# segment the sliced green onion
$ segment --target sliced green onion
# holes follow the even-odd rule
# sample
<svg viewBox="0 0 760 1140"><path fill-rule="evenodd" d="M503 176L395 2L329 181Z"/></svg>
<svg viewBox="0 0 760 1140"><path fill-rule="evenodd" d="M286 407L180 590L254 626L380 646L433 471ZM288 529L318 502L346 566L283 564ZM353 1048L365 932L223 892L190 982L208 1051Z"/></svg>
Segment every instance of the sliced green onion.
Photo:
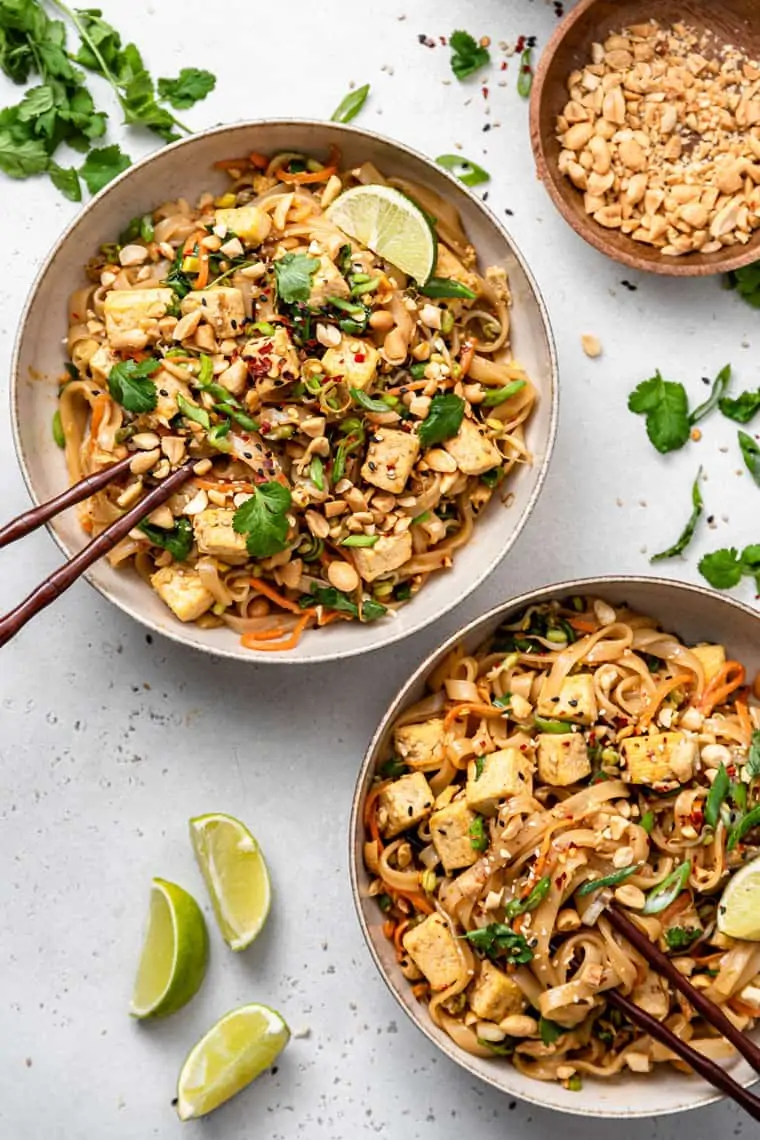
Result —
<svg viewBox="0 0 760 1140"><path fill-rule="evenodd" d="M760 825L760 804L742 818L739 822L733 829L729 837L727 845L727 851L733 850L749 831Z"/></svg>
<svg viewBox="0 0 760 1140"><path fill-rule="evenodd" d="M60 410L55 411L52 421L52 432L53 438L58 447L64 449L66 442L61 419Z"/></svg>
<svg viewBox="0 0 760 1140"><path fill-rule="evenodd" d="M345 547L373 547L379 540L379 535L352 535L342 540L341 545Z"/></svg>
<svg viewBox="0 0 760 1140"><path fill-rule="evenodd" d="M228 402L225 402L214 405L214 409L229 416L247 431L256 432L260 429L260 423L239 410L236 406Z"/></svg>
<svg viewBox="0 0 760 1140"><path fill-rule="evenodd" d="M366 316L366 310L362 305L337 297L332 296L328 298L327 303L339 310L352 315Z"/></svg>
<svg viewBox="0 0 760 1140"><path fill-rule="evenodd" d="M375 277L365 282L358 282L353 285L351 289L351 296L359 296L376 290L381 281L381 277Z"/></svg>
<svg viewBox="0 0 760 1140"><path fill-rule="evenodd" d="M211 446L220 451L225 452L230 452L232 448L231 442L226 438L229 434L230 428L230 421L226 420L211 427L207 435L207 440Z"/></svg>
<svg viewBox="0 0 760 1140"><path fill-rule="evenodd" d="M551 876L542 877L524 900L514 899L505 906L505 915L508 922L518 916L533 910L546 898L551 888Z"/></svg>
<svg viewBox="0 0 760 1140"><path fill-rule="evenodd" d="M431 277L425 284L419 287L420 295L436 299L459 298L472 300L476 298L477 294L459 281L453 278Z"/></svg>
<svg viewBox="0 0 760 1140"><path fill-rule="evenodd" d="M448 170L464 184L471 187L481 184L490 180L490 174L482 167L459 154L445 154L437 157L435 161L439 165Z"/></svg>
<svg viewBox="0 0 760 1140"><path fill-rule="evenodd" d="M324 466L321 457L316 454L312 456L310 467L310 479L320 492L324 491L325 484L324 481Z"/></svg>
<svg viewBox="0 0 760 1140"><path fill-rule="evenodd" d="M567 733L574 731L575 725L571 722L553 718L545 718L536 714L534 718L536 727L543 732L556 734Z"/></svg>
<svg viewBox="0 0 760 1140"><path fill-rule="evenodd" d="M470 844L473 850L480 852L487 851L489 840L485 830L484 821L482 816L476 815L470 824L469 831Z"/></svg>
<svg viewBox="0 0 760 1140"><path fill-rule="evenodd" d="M177 394L177 404L180 411L184 417L197 423L208 431L211 426L209 414L205 409L196 406L187 401L181 394Z"/></svg>
<svg viewBox="0 0 760 1140"><path fill-rule="evenodd" d="M707 825L714 830L717 825L720 815L720 809L729 794L731 782L725 766L721 761L719 769L710 789L704 811L704 820Z"/></svg>
<svg viewBox="0 0 760 1140"><path fill-rule="evenodd" d="M499 389L490 389L481 401L482 406L490 407L497 406L514 396L525 387L527 381L521 380L516 380Z"/></svg>
<svg viewBox="0 0 760 1140"><path fill-rule="evenodd" d="M323 382L325 379L325 375L314 375L306 378L304 381L305 386L308 392L312 394L318 394L321 390Z"/></svg>
<svg viewBox="0 0 760 1140"><path fill-rule="evenodd" d="M250 326L251 330L260 332L265 336L273 336L276 331L275 326L268 322L264 321L258 321Z"/></svg>
<svg viewBox="0 0 760 1140"><path fill-rule="evenodd" d="M680 865L657 886L648 893L642 912L646 915L657 914L668 908L685 888L688 882L691 872L691 861L686 861Z"/></svg>
<svg viewBox="0 0 760 1140"><path fill-rule="evenodd" d="M204 354L200 355L200 367L196 379L199 386L204 387L210 383L213 379L213 362L212 358Z"/></svg>
<svg viewBox="0 0 760 1140"><path fill-rule="evenodd" d="M647 834L651 834L654 825L655 819L654 813L651 811L647 811L641 818L640 825Z"/></svg>
<svg viewBox="0 0 760 1140"><path fill-rule="evenodd" d="M340 330L348 335L359 335L366 331L366 319L362 322L351 319L338 320L338 326Z"/></svg>
<svg viewBox="0 0 760 1140"><path fill-rule="evenodd" d="M426 521L432 517L432 514L430 510L427 510L418 515L413 517L410 525L418 525Z"/></svg>
<svg viewBox="0 0 760 1140"><path fill-rule="evenodd" d="M637 872L640 868L638 864L634 864L620 869L608 875L598 879L591 880L586 882L578 889L577 893L580 897L584 897L602 888L615 886L623 882Z"/></svg>
<svg viewBox="0 0 760 1140"><path fill-rule="evenodd" d="M352 120L359 112L363 106L369 93L370 87L369 83L349 92L341 101L331 117L331 121L342 123L346 123Z"/></svg>
<svg viewBox="0 0 760 1140"><path fill-rule="evenodd" d="M384 413L388 411L388 404L383 400L375 400L368 396L360 389L350 388L350 393L353 400L366 410L375 413Z"/></svg>

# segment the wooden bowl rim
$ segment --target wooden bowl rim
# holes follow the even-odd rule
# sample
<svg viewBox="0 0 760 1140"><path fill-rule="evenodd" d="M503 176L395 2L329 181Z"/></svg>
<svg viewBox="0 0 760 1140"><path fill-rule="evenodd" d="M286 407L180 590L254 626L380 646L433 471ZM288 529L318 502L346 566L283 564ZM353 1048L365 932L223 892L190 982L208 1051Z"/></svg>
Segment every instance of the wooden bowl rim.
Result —
<svg viewBox="0 0 760 1140"><path fill-rule="evenodd" d="M666 258L650 259L635 254L636 244L628 237L631 253L616 247L606 240L604 229L587 216L582 218L571 209L559 187L559 180L566 181L547 156L540 125L546 79L560 47L571 30L582 17L601 0L581 0L555 30L540 58L534 75L529 112L529 127L532 147L538 175L559 212L578 235L604 255L635 270L673 277L695 277L717 275L741 268L760 259L760 229L739 251L734 247L726 247L727 255L694 253L671 259ZM709 0L705 4L706 11L710 11Z"/></svg>

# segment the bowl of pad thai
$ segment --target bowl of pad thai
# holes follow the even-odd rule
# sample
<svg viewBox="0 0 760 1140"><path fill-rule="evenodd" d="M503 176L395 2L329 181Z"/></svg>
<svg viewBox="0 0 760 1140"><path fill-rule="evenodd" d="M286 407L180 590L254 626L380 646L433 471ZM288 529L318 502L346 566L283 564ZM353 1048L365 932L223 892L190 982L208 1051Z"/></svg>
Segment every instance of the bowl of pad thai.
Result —
<svg viewBox="0 0 760 1140"><path fill-rule="evenodd" d="M429 1039L460 1066L504 1092L564 1112L615 1117L653 1116L708 1104L716 1095L669 1050L635 1027L604 995L615 988L745 1084L757 1077L731 1048L610 924L605 911L613 903L743 1030L754 1033L760 1013L760 896L748 911L737 911L729 886L760 854L760 620L756 611L701 588L659 579L603 578L548 587L508 602L455 634L415 672L390 707L370 745L358 783L351 823L352 881L361 925L374 961L399 1004Z"/></svg>
<svg viewBox="0 0 760 1140"><path fill-rule="evenodd" d="M505 555L528 517L543 483L556 428L556 359L546 312L529 271L488 208L450 175L407 148L364 131L336 124L278 121L217 128L170 146L131 168L97 196L67 231L39 274L24 314L15 354L13 402L18 453L30 491L38 502L120 460L129 459L128 471L51 527L65 553L75 553L182 464L193 463L190 477L166 503L145 517L88 575L104 596L152 628L192 646L243 660L314 661L360 653L410 635L466 597Z"/></svg>

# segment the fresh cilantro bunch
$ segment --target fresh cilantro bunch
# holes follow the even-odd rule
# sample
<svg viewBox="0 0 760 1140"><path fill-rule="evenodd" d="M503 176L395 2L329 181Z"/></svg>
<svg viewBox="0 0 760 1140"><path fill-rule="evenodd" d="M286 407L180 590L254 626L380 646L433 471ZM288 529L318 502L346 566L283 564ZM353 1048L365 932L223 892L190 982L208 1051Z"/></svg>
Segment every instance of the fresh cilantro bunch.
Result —
<svg viewBox="0 0 760 1140"><path fill-rule="evenodd" d="M79 50L73 55L67 50L65 22L50 17L40 0L0 0L0 68L14 83L23 84L36 78L38 82L28 89L19 103L0 111L0 170L12 178L22 179L46 172L55 186L70 200L81 201L83 180L92 194L130 165L131 159L116 145L97 147L93 145L105 135L107 114L97 109L85 82L83 69L102 75L113 88L128 124L140 124L168 140L180 137L178 131L189 132L156 97L154 84L134 43L123 46L119 33L103 19L99 9L73 10L59 0L48 0L73 26L79 37ZM215 79L210 73L184 68L177 80L159 80L159 98L166 98L176 107L190 106L214 87ZM86 155L82 167L61 167L54 158L61 144Z"/></svg>

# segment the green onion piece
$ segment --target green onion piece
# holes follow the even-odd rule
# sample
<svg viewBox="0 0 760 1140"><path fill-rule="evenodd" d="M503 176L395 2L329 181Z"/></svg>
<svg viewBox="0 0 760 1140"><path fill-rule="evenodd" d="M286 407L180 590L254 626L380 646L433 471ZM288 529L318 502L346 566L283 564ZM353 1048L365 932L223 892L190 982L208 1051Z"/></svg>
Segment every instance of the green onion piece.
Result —
<svg viewBox="0 0 760 1140"><path fill-rule="evenodd" d="M339 310L355 316L366 316L366 311L364 306L346 300L338 297L331 296L327 299L327 303Z"/></svg>
<svg viewBox="0 0 760 1140"><path fill-rule="evenodd" d="M58 447L64 449L66 442L61 419L60 410L55 411L52 421L52 432L53 438Z"/></svg>
<svg viewBox="0 0 760 1140"><path fill-rule="evenodd" d="M454 298L459 298L472 300L476 298L477 294L459 281L452 278L430 277L425 284L419 287L419 292L424 296L437 299Z"/></svg>
<svg viewBox="0 0 760 1140"><path fill-rule="evenodd" d="M410 525L418 525L426 521L431 518L431 511L427 510L416 516L412 520Z"/></svg>
<svg viewBox="0 0 760 1140"><path fill-rule="evenodd" d="M482 167L459 154L444 154L436 158L436 163L452 173L464 184L471 187L481 184L490 180L490 174Z"/></svg>
<svg viewBox="0 0 760 1140"><path fill-rule="evenodd" d="M540 1016L539 1023L539 1034L544 1045L552 1045L565 1033L569 1031L566 1028L551 1020Z"/></svg>
<svg viewBox="0 0 760 1140"><path fill-rule="evenodd" d="M211 446L220 451L225 452L229 452L233 449L230 442L227 438L231 427L229 419L214 425L213 425L207 433L207 440Z"/></svg>
<svg viewBox="0 0 760 1140"><path fill-rule="evenodd" d="M582 1077L578 1073L574 1074L567 1080L566 1087L568 1091L578 1092L582 1091L583 1087Z"/></svg>
<svg viewBox="0 0 760 1140"><path fill-rule="evenodd" d="M213 362L212 358L204 354L200 355L200 367L196 379L199 386L204 387L209 384L213 379Z"/></svg>
<svg viewBox="0 0 760 1140"><path fill-rule="evenodd" d="M729 794L729 798L733 805L741 812L745 812L747 808L748 789L746 784L739 782L732 782Z"/></svg>
<svg viewBox="0 0 760 1140"><path fill-rule="evenodd" d="M490 407L497 406L514 396L525 387L526 383L524 380L516 380L501 388L497 389L492 389L488 391L481 402L482 406Z"/></svg>
<svg viewBox="0 0 760 1140"><path fill-rule="evenodd" d="M260 423L239 410L232 404L228 402L214 404L214 409L229 416L248 432L257 432L260 427Z"/></svg>
<svg viewBox="0 0 760 1140"><path fill-rule="evenodd" d="M369 93L370 87L369 83L362 86L348 93L341 101L331 117L331 121L342 123L346 123L352 120L359 112L363 106Z"/></svg>
<svg viewBox="0 0 760 1140"><path fill-rule="evenodd" d="M543 732L557 734L572 732L575 726L572 722L551 718L545 718L535 714L534 718L536 727Z"/></svg>
<svg viewBox="0 0 760 1140"><path fill-rule="evenodd" d="M205 409L196 406L187 401L181 394L177 394L177 404L180 411L183 416L199 424L208 431L211 426L209 414Z"/></svg>
<svg viewBox="0 0 760 1140"><path fill-rule="evenodd" d="M489 840L485 830L484 821L482 816L476 815L470 824L469 831L470 844L473 850L480 852L487 851Z"/></svg>
<svg viewBox="0 0 760 1140"><path fill-rule="evenodd" d="M310 467L310 478L319 491L323 491L325 486L324 479L324 466L321 457L316 454L312 456Z"/></svg>
<svg viewBox="0 0 760 1140"><path fill-rule="evenodd" d="M340 330L348 335L359 335L366 331L366 319L362 322L351 319L338 320L338 326Z"/></svg>
<svg viewBox="0 0 760 1140"><path fill-rule="evenodd" d="M324 549L324 541L310 534L305 534L303 539L298 548L298 555L302 558L304 562L312 562L319 559Z"/></svg>
<svg viewBox="0 0 760 1140"><path fill-rule="evenodd" d="M532 56L532 49L529 47L522 52L520 59L520 69L518 74L517 87L518 94L523 98L528 98L532 89L533 79Z"/></svg>
<svg viewBox="0 0 760 1140"><path fill-rule="evenodd" d="M375 277L365 282L358 282L353 285L351 289L351 296L359 296L376 290L381 281L381 277Z"/></svg>
<svg viewBox="0 0 760 1140"><path fill-rule="evenodd" d="M661 912L671 905L687 885L691 872L691 861L686 861L681 864L657 886L648 893L642 913L646 915L656 914Z"/></svg>
<svg viewBox="0 0 760 1140"><path fill-rule="evenodd" d="M512 699L512 692L508 692L494 699L493 706L501 709L507 709L510 707Z"/></svg>
<svg viewBox="0 0 760 1140"><path fill-rule="evenodd" d="M449 309L444 309L441 314L441 333L444 335L448 335L453 329L455 321L453 313Z"/></svg>
<svg viewBox="0 0 760 1140"><path fill-rule="evenodd" d="M760 804L742 818L739 822L733 829L729 837L727 845L727 851L733 850L749 831L760 825Z"/></svg>
<svg viewBox="0 0 760 1140"><path fill-rule="evenodd" d="M323 381L326 378L322 375L314 375L308 377L303 381L308 392L312 394L318 394L321 390Z"/></svg>
<svg viewBox="0 0 760 1140"><path fill-rule="evenodd" d="M625 881L639 870L639 865L635 864L620 869L608 875L598 879L591 880L586 882L578 889L577 893L580 897L584 897L602 888L615 886Z"/></svg>
<svg viewBox="0 0 760 1140"><path fill-rule="evenodd" d="M147 243L154 241L154 227L151 214L145 214L140 221L140 235L143 241Z"/></svg>
<svg viewBox="0 0 760 1140"><path fill-rule="evenodd" d="M546 898L551 888L551 876L542 877L524 900L514 899L509 902L505 908L505 915L509 922L515 917L533 910Z"/></svg>
<svg viewBox="0 0 760 1140"><path fill-rule="evenodd" d="M250 326L251 331L256 331L260 332L265 336L273 336L276 331L275 326L268 322L262 321L258 321Z"/></svg>
<svg viewBox="0 0 760 1140"><path fill-rule="evenodd" d="M707 798L704 813L704 820L707 826L715 830L720 816L720 809L727 797L730 789L731 782L725 766L722 761Z"/></svg>
<svg viewBox="0 0 760 1140"><path fill-rule="evenodd" d="M640 825L647 834L651 834L654 825L655 819L653 811L647 811L641 818Z"/></svg>
<svg viewBox="0 0 760 1140"><path fill-rule="evenodd" d="M352 284L358 284L370 281L372 279L370 274L359 272L361 273L355 273L351 275L350 280ZM348 248L349 252L349 262L350 260L350 246L341 248Z"/></svg>
<svg viewBox="0 0 760 1140"><path fill-rule="evenodd" d="M354 388L350 388L350 393L353 400L366 410L375 413L384 413L388 411L388 404L381 400L374 400L359 389Z"/></svg>
<svg viewBox="0 0 760 1140"><path fill-rule="evenodd" d="M345 547L373 547L379 540L380 535L357 535L348 536L340 544Z"/></svg>

